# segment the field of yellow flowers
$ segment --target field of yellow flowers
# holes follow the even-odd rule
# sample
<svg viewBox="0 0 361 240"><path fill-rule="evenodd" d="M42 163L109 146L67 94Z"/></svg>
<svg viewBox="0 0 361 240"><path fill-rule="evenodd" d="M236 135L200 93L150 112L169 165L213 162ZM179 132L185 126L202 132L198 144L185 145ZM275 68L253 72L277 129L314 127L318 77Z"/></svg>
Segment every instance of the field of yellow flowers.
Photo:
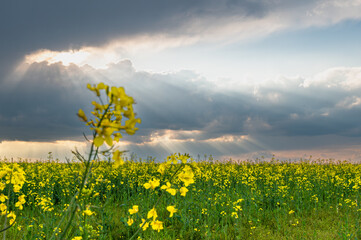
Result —
<svg viewBox="0 0 361 240"><path fill-rule="evenodd" d="M135 239L361 239L360 221L361 217L361 165L328 160L289 162L281 162L276 160L269 162L243 162L239 163L207 161L198 162L190 160L180 171L179 178L173 178L179 163L172 163L166 169L163 164L151 161L145 162L139 161L127 161L115 169L113 162L101 161L94 164L91 176L78 201L85 203L83 207L78 208L69 233L75 239L130 239L133 235ZM0 165L0 188L2 192L0 196L1 224L11 226L6 232L6 239L46 239L61 233L58 223L75 192L84 170L81 163L61 163L57 161L12 163L3 159ZM152 219L151 223L144 220ZM13 177L9 178L9 171Z"/></svg>

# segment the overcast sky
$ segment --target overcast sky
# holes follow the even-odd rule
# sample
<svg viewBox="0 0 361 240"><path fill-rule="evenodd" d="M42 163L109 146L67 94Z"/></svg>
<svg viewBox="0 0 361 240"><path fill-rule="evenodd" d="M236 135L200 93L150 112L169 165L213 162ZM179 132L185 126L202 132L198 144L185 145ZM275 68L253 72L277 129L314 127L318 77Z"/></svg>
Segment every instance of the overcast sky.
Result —
<svg viewBox="0 0 361 240"><path fill-rule="evenodd" d="M61 159L71 156L70 150L76 147L85 152L87 147L82 135L90 133L76 117L79 108L89 111L93 96L86 88L86 84L103 82L111 85L122 86L137 102L135 110L142 121L136 134L125 138L119 148L135 153L140 157L154 156L160 161L171 152L187 152L196 157L212 154L217 159L231 158L238 159L255 158L260 156L298 159L311 156L326 158L361 160L361 0L284 1L280 0L246 1L242 0L172 1L114 1L22 1L4 0L0 5L0 157L46 158L49 151Z"/></svg>

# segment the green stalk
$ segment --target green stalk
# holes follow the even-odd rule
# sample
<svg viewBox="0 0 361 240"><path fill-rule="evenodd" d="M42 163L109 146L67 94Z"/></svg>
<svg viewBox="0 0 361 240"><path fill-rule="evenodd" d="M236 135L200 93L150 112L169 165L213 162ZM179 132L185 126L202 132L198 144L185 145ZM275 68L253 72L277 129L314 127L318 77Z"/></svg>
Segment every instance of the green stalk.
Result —
<svg viewBox="0 0 361 240"><path fill-rule="evenodd" d="M76 206L72 206L77 202L76 197L81 198L82 192L91 173L91 169L93 165L92 158L94 150L94 143L92 143L90 151L87 162L85 164L85 170L82 181L77 192L78 193L75 193L68 208L67 212L71 211L71 214L69 220L60 237L60 239L65 239L66 234L72 222L78 207ZM97 126L98 127L100 126L106 114L109 110L112 104L112 102L110 102L107 108L102 115L102 116ZM52 239L54 239L55 235L65 218L65 216L68 214L64 214L64 215L59 224L58 223L57 231L54 232L51 238ZM99 148L96 148L93 160L95 160L98 154L98 152ZM95 130L93 134L93 139L95 138L97 134Z"/></svg>

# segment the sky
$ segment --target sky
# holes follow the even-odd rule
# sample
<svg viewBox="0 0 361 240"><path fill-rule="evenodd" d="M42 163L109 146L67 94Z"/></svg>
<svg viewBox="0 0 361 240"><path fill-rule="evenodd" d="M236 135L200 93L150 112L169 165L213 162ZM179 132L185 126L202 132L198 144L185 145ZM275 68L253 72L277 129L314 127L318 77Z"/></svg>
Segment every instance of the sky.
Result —
<svg viewBox="0 0 361 240"><path fill-rule="evenodd" d="M50 151L55 159L72 158L71 150L77 149L86 154L90 147L83 137L91 133L76 116L78 108L90 113L94 95L86 89L87 83L95 84L101 82L114 86L121 86L136 100L135 111L142 121L136 134L124 137L117 147L142 158L152 156L161 161L168 155L175 152L188 153L196 159L208 158L240 160L275 157L280 159L321 158L361 161L361 0L318 0L314 1L282 0L188 0L180 1L166 0L100 1L90 0L38 1L3 0L0 5L0 158L46 159Z"/></svg>

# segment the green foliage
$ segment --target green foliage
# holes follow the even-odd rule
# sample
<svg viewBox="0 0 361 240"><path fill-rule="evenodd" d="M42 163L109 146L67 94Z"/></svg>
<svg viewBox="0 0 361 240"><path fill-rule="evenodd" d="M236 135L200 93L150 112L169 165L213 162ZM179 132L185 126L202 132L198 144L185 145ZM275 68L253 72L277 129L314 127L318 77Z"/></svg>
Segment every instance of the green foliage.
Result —
<svg viewBox="0 0 361 240"><path fill-rule="evenodd" d="M158 171L161 164L126 161L121 168L114 168L114 164L101 161L93 171L80 202L85 201L92 215L77 214L71 232L75 236L81 236L85 239L128 239L137 231L141 221L153 207L160 194L165 192L156 207L158 218L162 220L164 228L158 232L150 227L144 231L140 230L139 235L142 239L354 239L361 239L360 220L361 209L360 205L361 165L348 163L316 162L288 163L244 163L240 164L199 162L190 164L194 170L194 184L190 185L186 197L181 196L179 190L174 197L159 186L153 189L146 189L143 185L158 176L162 183L164 179L170 179L173 171L167 171L162 174ZM74 176L81 176L82 167L80 163L65 164L52 162L38 163L18 163L25 172L27 180L22 189L27 201L23 211L18 215L16 226L8 230L9 238L42 239L53 234L59 218L76 189L74 185ZM172 204L179 210L171 217L166 208ZM132 214L128 211L138 204L140 210ZM47 204L41 205L39 199L49 199ZM135 221L130 227L127 221L131 218ZM178 180L174 180L172 185L176 186Z"/></svg>

